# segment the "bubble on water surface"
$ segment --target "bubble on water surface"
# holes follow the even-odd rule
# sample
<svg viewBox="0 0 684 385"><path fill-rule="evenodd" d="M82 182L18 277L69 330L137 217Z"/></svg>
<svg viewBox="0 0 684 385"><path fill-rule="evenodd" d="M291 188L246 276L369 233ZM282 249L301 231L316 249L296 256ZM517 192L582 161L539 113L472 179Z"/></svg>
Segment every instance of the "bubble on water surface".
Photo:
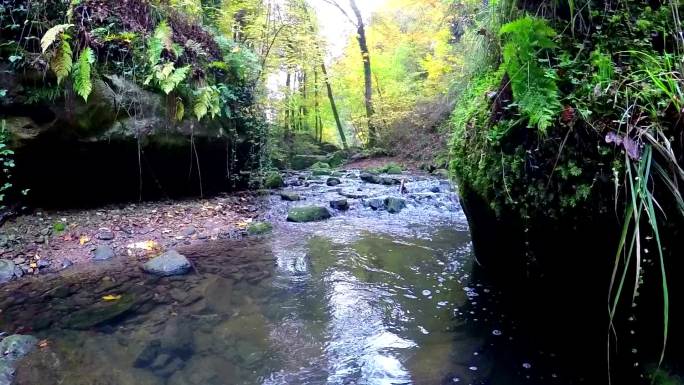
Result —
<svg viewBox="0 0 684 385"><path fill-rule="evenodd" d="M418 327L421 332L421 333L426 335L429 334L429 331L423 327L422 326L418 326Z"/></svg>
<svg viewBox="0 0 684 385"><path fill-rule="evenodd" d="M500 336L502 335L502 331L501 331L497 329L496 329L492 331L492 334L495 336Z"/></svg>
<svg viewBox="0 0 684 385"><path fill-rule="evenodd" d="M423 290L422 293L425 296L429 296L431 295L431 291L426 289L427 290Z"/></svg>
<svg viewBox="0 0 684 385"><path fill-rule="evenodd" d="M522 367L526 369L529 369L533 366L529 363L526 362L522 364Z"/></svg>
<svg viewBox="0 0 684 385"><path fill-rule="evenodd" d="M477 371L478 369L479 368L475 366L471 366L470 365L469 370L473 371Z"/></svg>

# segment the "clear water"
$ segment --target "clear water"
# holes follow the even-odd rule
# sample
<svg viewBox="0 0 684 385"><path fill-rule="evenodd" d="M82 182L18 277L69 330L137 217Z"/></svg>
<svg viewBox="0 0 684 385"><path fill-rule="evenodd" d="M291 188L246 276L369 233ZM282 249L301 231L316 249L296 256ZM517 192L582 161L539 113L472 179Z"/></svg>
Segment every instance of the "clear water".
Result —
<svg viewBox="0 0 684 385"><path fill-rule="evenodd" d="M562 383L551 362L539 366L534 357L515 347L515 325L496 309L495 291L471 278L474 260L466 222L450 188L435 197L437 204L411 204L401 214L373 211L354 201L351 211L322 223L292 224L281 221L289 205L272 196L268 216L277 223L273 235L242 241L216 241L180 249L193 260L196 268L191 275L158 279L145 275L136 267L121 260L37 282L16 285L3 302L0 330L26 331L46 340L44 346L21 363L15 381L22 385L206 385L251 384L496 384ZM335 189L300 187L307 200L293 205L323 202L336 195ZM391 187L363 186L357 181L345 180L347 187L362 188L376 195L390 193ZM117 301L101 300L107 294L123 296Z"/></svg>

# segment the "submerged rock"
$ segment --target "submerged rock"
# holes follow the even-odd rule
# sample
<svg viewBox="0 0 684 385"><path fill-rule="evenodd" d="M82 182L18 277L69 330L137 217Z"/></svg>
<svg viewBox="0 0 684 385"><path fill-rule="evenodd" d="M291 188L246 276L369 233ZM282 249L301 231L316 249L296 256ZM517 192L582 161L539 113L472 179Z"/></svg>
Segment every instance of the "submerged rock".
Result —
<svg viewBox="0 0 684 385"><path fill-rule="evenodd" d="M16 266L15 263L9 260L0 260L0 283L4 283L11 280L15 274L15 270Z"/></svg>
<svg viewBox="0 0 684 385"><path fill-rule="evenodd" d="M300 195L294 192L288 191L284 191L280 193L280 195L281 199L285 201L297 201L301 200L301 199Z"/></svg>
<svg viewBox="0 0 684 385"><path fill-rule="evenodd" d="M101 245L96 248L93 253L93 260L98 261L103 261L108 260L114 257L115 253L113 249L109 246L105 245Z"/></svg>
<svg viewBox="0 0 684 385"><path fill-rule="evenodd" d="M381 184L383 178L379 176L374 174L368 173L361 173L360 175L360 179L365 182L370 183L377 184Z"/></svg>
<svg viewBox="0 0 684 385"><path fill-rule="evenodd" d="M191 265L188 259L174 250L170 250L165 253L143 264L142 269L146 272L160 276L168 276L185 274L190 270Z"/></svg>
<svg viewBox="0 0 684 385"><path fill-rule="evenodd" d="M29 354L36 346L38 342L38 339L29 335L17 335L7 336L4 340L0 341L0 385L10 385L13 383L16 366L17 361Z"/></svg>
<svg viewBox="0 0 684 385"><path fill-rule="evenodd" d="M65 318L64 324L68 329L85 330L112 321L130 311L135 304L134 296L124 295L120 300L109 302L98 302L88 308L72 313Z"/></svg>
<svg viewBox="0 0 684 385"><path fill-rule="evenodd" d="M348 210L349 208L349 204L347 200L345 199L341 199L337 200L334 200L330 202L330 207L337 210Z"/></svg>
<svg viewBox="0 0 684 385"><path fill-rule="evenodd" d="M289 210L287 220L291 222L295 222L299 223L308 222L319 221L329 219L331 215L327 208L318 206L309 206L307 207L300 207Z"/></svg>

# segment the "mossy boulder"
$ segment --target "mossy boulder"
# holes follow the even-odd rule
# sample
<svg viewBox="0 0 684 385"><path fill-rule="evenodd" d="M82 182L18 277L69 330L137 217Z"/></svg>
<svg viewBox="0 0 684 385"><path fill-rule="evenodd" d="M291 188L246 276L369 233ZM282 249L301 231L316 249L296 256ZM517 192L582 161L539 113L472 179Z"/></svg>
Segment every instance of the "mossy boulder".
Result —
<svg viewBox="0 0 684 385"><path fill-rule="evenodd" d="M332 167L327 163L323 162L317 162L310 167L312 169L323 169L328 170Z"/></svg>
<svg viewBox="0 0 684 385"><path fill-rule="evenodd" d="M329 219L331 215L327 208L319 206L309 206L303 207L293 208L289 210L287 220L291 222L301 223L319 221Z"/></svg>
<svg viewBox="0 0 684 385"><path fill-rule="evenodd" d="M331 173L330 169L312 169L311 173L312 173L313 176L323 176L330 175Z"/></svg>
<svg viewBox="0 0 684 385"><path fill-rule="evenodd" d="M281 174L277 171L273 171L268 173L265 177L264 182L264 187L271 189L280 188L284 186L284 181Z"/></svg>
<svg viewBox="0 0 684 385"><path fill-rule="evenodd" d="M291 201L289 202L297 201L301 200L301 199L300 195L294 192L290 191L284 191L280 193L280 195L281 199L285 201Z"/></svg>
<svg viewBox="0 0 684 385"><path fill-rule="evenodd" d="M254 222L248 226L247 230L250 235L261 235L266 234L271 232L273 228L272 224L268 222Z"/></svg>
<svg viewBox="0 0 684 385"><path fill-rule="evenodd" d="M304 170L311 167L315 164L320 162L322 163L326 163L328 159L326 156L320 155L296 155L290 160L290 165L293 170Z"/></svg>

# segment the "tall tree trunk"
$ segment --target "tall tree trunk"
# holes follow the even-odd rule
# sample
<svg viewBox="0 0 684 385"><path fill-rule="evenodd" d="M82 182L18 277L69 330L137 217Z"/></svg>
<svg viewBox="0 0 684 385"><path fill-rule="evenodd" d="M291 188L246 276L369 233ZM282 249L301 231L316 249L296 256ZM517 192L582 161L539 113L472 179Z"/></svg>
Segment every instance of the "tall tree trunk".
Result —
<svg viewBox="0 0 684 385"><path fill-rule="evenodd" d="M365 88L364 93L365 105L368 128L368 146L371 147L375 146L377 141L377 132L372 119L374 114L374 111L372 99L372 88L371 61L366 38L365 27L360 11L357 6L355 0L350 0L350 5L357 19L357 38L362 56L364 72L364 84Z"/></svg>
<svg viewBox="0 0 684 385"><path fill-rule="evenodd" d="M321 58L321 68L326 86L328 96L333 114L344 149L347 150L348 146L339 115L335 101L332 88L328 77L327 70L325 64Z"/></svg>
<svg viewBox="0 0 684 385"><path fill-rule="evenodd" d="M315 125L315 133L314 137L320 142L319 137L322 136L319 132L320 129L322 133L322 126L318 123L320 123L320 118L319 95L319 90L318 71L314 66L314 103Z"/></svg>
<svg viewBox="0 0 684 385"><path fill-rule="evenodd" d="M290 109L290 97L291 89L290 91L291 83L291 75L288 70L286 77L286 84L287 94L285 100L286 105L285 106L285 126L284 139L288 139L290 135L291 130Z"/></svg>

